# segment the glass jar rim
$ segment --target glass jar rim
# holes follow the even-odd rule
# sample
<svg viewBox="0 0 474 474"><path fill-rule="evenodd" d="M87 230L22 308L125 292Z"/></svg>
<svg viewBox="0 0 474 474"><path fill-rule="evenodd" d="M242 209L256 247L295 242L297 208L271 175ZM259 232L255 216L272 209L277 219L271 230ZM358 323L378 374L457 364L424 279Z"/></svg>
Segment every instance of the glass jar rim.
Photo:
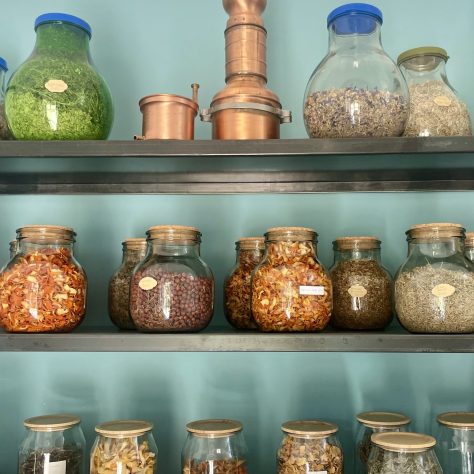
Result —
<svg viewBox="0 0 474 474"><path fill-rule="evenodd" d="M383 427L397 427L406 425L411 423L411 419L403 414L395 412L361 412L356 417L357 421L358 421L364 425L372 428Z"/></svg>
<svg viewBox="0 0 474 474"><path fill-rule="evenodd" d="M128 238L128 239L123 240L122 245L125 250L142 250L147 247L147 239L145 238Z"/></svg>
<svg viewBox="0 0 474 474"><path fill-rule="evenodd" d="M474 412L446 412L438 415L437 419L438 423L453 429L461 429L474 430Z"/></svg>
<svg viewBox="0 0 474 474"><path fill-rule="evenodd" d="M211 437L224 437L242 431L243 427L241 421L226 419L207 419L203 420L198 420L187 423L186 428L188 432L198 436Z"/></svg>
<svg viewBox="0 0 474 474"><path fill-rule="evenodd" d="M236 241L235 244L237 250L263 250L265 246L265 237L243 237Z"/></svg>
<svg viewBox="0 0 474 474"><path fill-rule="evenodd" d="M139 436L151 431L153 428L153 423L141 420L115 420L96 425L95 430L98 434L113 438L119 438L135 436Z"/></svg>
<svg viewBox="0 0 474 474"><path fill-rule="evenodd" d="M199 243L201 240L201 233L198 228L189 226L175 225L157 225L149 228L146 233L148 241L156 240L171 244L176 244Z"/></svg>
<svg viewBox="0 0 474 474"><path fill-rule="evenodd" d="M395 452L423 452L430 449L436 445L436 439L432 436L420 433L406 432L386 432L382 433L375 433L371 435L371 441L379 447L385 450Z"/></svg>
<svg viewBox="0 0 474 474"><path fill-rule="evenodd" d="M293 420L285 422L281 426L281 430L290 435L311 437L322 438L326 438L338 432L339 428L336 424L319 420Z"/></svg>
<svg viewBox="0 0 474 474"><path fill-rule="evenodd" d="M427 224L416 224L406 231L407 239L409 241L413 239L419 239L436 240L446 238L451 238L456 237L461 238L465 238L465 230L460 224L454 223L431 223Z"/></svg>
<svg viewBox="0 0 474 474"><path fill-rule="evenodd" d="M347 237L340 237L336 238L333 242L333 246L334 250L373 250L380 249L381 241L377 237L371 236L349 236Z"/></svg>
<svg viewBox="0 0 474 474"><path fill-rule="evenodd" d="M301 227L272 227L274 228L269 228L265 234L265 241L310 241L317 240L318 234L315 230L311 228Z"/></svg>
<svg viewBox="0 0 474 474"><path fill-rule="evenodd" d="M20 242L41 243L45 244L50 243L62 243L67 244L75 242L76 233L72 228L63 226L53 225L27 225L21 227L16 230L17 236L17 240Z"/></svg>
<svg viewBox="0 0 474 474"><path fill-rule="evenodd" d="M52 415L45 415L33 417L29 418L24 421L24 426L34 431L48 432L57 431L62 431L70 428L76 425L80 424L81 420L78 416L67 414L56 414Z"/></svg>

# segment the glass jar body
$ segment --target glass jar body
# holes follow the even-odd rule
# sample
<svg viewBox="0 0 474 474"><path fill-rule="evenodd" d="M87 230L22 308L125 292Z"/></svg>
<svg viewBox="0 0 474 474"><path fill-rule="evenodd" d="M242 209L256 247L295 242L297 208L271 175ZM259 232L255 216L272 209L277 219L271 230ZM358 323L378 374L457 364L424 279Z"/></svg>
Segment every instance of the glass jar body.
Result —
<svg viewBox="0 0 474 474"><path fill-rule="evenodd" d="M438 443L436 449L437 453L443 472L451 474L474 474L474 429L458 428L449 427L444 425L439 425L437 436Z"/></svg>
<svg viewBox="0 0 474 474"><path fill-rule="evenodd" d="M0 67L0 140L7 140L12 139L12 137L7 121L5 107L5 75L6 71Z"/></svg>

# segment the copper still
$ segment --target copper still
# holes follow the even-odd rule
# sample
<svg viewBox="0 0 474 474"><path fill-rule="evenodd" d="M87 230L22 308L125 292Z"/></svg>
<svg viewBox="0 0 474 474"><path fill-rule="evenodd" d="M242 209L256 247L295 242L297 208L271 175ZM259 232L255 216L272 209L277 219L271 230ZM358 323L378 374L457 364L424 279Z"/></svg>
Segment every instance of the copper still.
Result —
<svg viewBox="0 0 474 474"><path fill-rule="evenodd" d="M277 95L266 87L267 80L266 69L266 31L261 16L267 4L267 0L223 0L223 5L230 18L225 31L226 47L226 86L214 96L210 108L201 110L201 119L206 122L212 122L214 139L274 139L280 137L280 123L291 123L291 112L282 109Z"/></svg>

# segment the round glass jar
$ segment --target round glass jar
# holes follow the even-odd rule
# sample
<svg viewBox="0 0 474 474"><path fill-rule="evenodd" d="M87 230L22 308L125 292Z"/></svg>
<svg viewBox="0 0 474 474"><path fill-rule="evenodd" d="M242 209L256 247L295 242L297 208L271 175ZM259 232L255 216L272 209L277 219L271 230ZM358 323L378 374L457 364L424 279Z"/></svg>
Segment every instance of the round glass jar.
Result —
<svg viewBox="0 0 474 474"><path fill-rule="evenodd" d="M410 425L411 419L402 414L389 412L364 412L357 415L356 419L359 423L357 431L356 440L354 460L355 460L355 474L367 474L367 463L372 445L371 438L372 434L386 432L406 432L409 423Z"/></svg>
<svg viewBox="0 0 474 474"><path fill-rule="evenodd" d="M472 135L471 121L468 109L465 103L458 98L455 91L448 80L445 67L449 57L444 49L436 47L421 47L406 51L398 57L398 64L407 82L410 96L410 112L404 134L406 136L468 136Z"/></svg>
<svg viewBox="0 0 474 474"><path fill-rule="evenodd" d="M5 75L8 70L7 63L4 59L0 57L0 140L5 140L12 139L12 135L8 127L5 109Z"/></svg>
<svg viewBox="0 0 474 474"><path fill-rule="evenodd" d="M333 311L331 323L335 328L347 330L371 330L384 329L392 319L392 279L389 273L381 264L380 240L375 237L344 237L336 239L333 243L334 255L334 266L329 270L333 286Z"/></svg>
<svg viewBox="0 0 474 474"><path fill-rule="evenodd" d="M59 226L43 225L31 225L17 229L18 251L0 274L0 323L7 332L29 333L44 332L69 332L78 326L84 318L86 306L87 278L82 268L73 255L73 246L76 234L71 228Z"/></svg>
<svg viewBox="0 0 474 474"><path fill-rule="evenodd" d="M406 232L408 243L408 257L399 269L395 278L395 308L399 321L408 331L418 333L470 333L474 331L474 266L464 255L464 245L465 231L459 224L433 223L414 226Z"/></svg>
<svg viewBox="0 0 474 474"><path fill-rule="evenodd" d="M38 17L35 23L36 41L32 54L11 77L6 90L5 103L8 124L15 138L21 140L87 140L106 139L110 132L113 120L112 99L107 85L96 69L90 56L89 43L91 36L91 27L83 20L74 16L60 13L48 13Z"/></svg>
<svg viewBox="0 0 474 474"><path fill-rule="evenodd" d="M147 474L155 474L157 470L157 449L152 431L153 425L149 422L138 420L118 420L100 424L95 427L97 436L91 451L90 466L90 474L122 474L126 473Z"/></svg>
<svg viewBox="0 0 474 474"><path fill-rule="evenodd" d="M466 233L465 242L465 255L468 260L472 262L474 262L474 232L468 232Z"/></svg>
<svg viewBox="0 0 474 474"><path fill-rule="evenodd" d="M408 89L404 78L396 65L384 51L381 41L382 12L374 6L361 3L353 3L338 7L330 13L327 19L329 38L328 53L315 69L307 85L304 101L304 119L308 135L313 138L372 137L399 136L403 134L408 115L409 106Z"/></svg>
<svg viewBox="0 0 474 474"><path fill-rule="evenodd" d="M255 329L258 327L253 319L251 311L251 275L253 271L262 259L264 251L264 238L260 237L245 237L236 242L236 264L230 273L226 278L224 284L224 313L229 323L237 329Z"/></svg>
<svg viewBox="0 0 474 474"><path fill-rule="evenodd" d="M27 430L19 449L19 474L46 474L50 473L73 474L86 474L85 439L80 424L80 418L66 414L33 417L25 420L24 425Z"/></svg>
<svg viewBox="0 0 474 474"><path fill-rule="evenodd" d="M148 250L146 256L135 269L133 273L130 292L130 314L138 330L146 332L185 332L202 330L208 325L213 315L214 299L214 280L211 270L200 257L201 234L197 228L171 225L151 227L147 232Z"/></svg>
<svg viewBox="0 0 474 474"><path fill-rule="evenodd" d="M130 285L134 268L144 259L147 249L147 241L143 238L133 238L125 240L122 244L123 254L122 263L118 270L113 274L109 283L108 294L108 308L109 316L113 324L117 326L119 329L132 330L136 328L130 315Z"/></svg>
<svg viewBox="0 0 474 474"><path fill-rule="evenodd" d="M435 438L424 434L416 433L397 432L393 433L377 433L372 435L372 440L373 446L370 452L368 463L368 474L443 474L434 450L436 442Z"/></svg>
<svg viewBox="0 0 474 474"><path fill-rule="evenodd" d="M296 474L319 473L343 474L343 454L341 446L336 435L338 428L335 424L317 420L291 421L283 423L281 428L284 434L283 440L277 453L277 474Z"/></svg>
<svg viewBox="0 0 474 474"><path fill-rule="evenodd" d="M332 304L332 285L328 274L317 258L316 248L317 242L317 234L313 229L298 227L278 227L269 229L265 235L265 253L263 259L253 272L251 285L252 289L251 303L253 316L261 331L319 331L325 328L331 318Z"/></svg>
<svg viewBox="0 0 474 474"><path fill-rule="evenodd" d="M224 473L229 474L247 474L247 450L242 431L242 425L239 421L220 419L193 421L186 425L188 435L182 451L182 474Z"/></svg>
<svg viewBox="0 0 474 474"><path fill-rule="evenodd" d="M437 420L439 425L437 436L438 443L436 449L439 460L444 473L455 474L474 474L474 412L448 412L438 415Z"/></svg>

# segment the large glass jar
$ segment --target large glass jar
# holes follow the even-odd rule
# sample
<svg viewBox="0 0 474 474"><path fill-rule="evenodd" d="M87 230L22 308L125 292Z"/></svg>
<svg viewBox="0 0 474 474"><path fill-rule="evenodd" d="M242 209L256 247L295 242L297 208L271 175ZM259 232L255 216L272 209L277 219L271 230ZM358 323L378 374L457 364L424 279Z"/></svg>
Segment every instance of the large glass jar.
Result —
<svg viewBox="0 0 474 474"><path fill-rule="evenodd" d="M211 419L191 422L186 425L188 435L182 453L182 474L247 474L247 450L242 431L242 425L239 421L220 419Z"/></svg>
<svg viewBox="0 0 474 474"><path fill-rule="evenodd" d="M318 260L316 251L317 239L317 233L313 229L298 227L279 227L269 229L265 235L265 254L263 259L253 272L252 279L252 295L251 300L252 314L259 328L264 331L319 331L325 328L331 318L332 304L332 286L328 273Z"/></svg>
<svg viewBox="0 0 474 474"><path fill-rule="evenodd" d="M434 223L416 225L407 231L408 249L408 257L399 269L395 278L395 308L400 322L409 332L424 333L470 333L474 331L474 266L464 255L464 246L465 230L458 224Z"/></svg>
<svg viewBox="0 0 474 474"><path fill-rule="evenodd" d="M466 233L465 242L465 255L468 260L474 263L474 232L468 232Z"/></svg>
<svg viewBox="0 0 474 474"><path fill-rule="evenodd" d="M25 420L26 434L19 448L19 474L86 474L85 439L80 424L80 419L76 416L65 414L33 417Z"/></svg>
<svg viewBox="0 0 474 474"><path fill-rule="evenodd" d="M304 102L304 119L308 135L313 138L372 137L399 136L403 133L408 116L408 90L405 80L396 65L384 51L381 41L382 12L374 6L360 3L352 3L337 8L328 15L327 24L329 35L329 49L327 54L314 71L307 85Z"/></svg>
<svg viewBox="0 0 474 474"><path fill-rule="evenodd" d="M264 238L260 237L245 237L236 242L236 250L237 254L236 263L230 274L226 278L224 284L224 309L225 315L230 324L238 329L256 329L257 326L252 316L251 309L251 274L263 257L264 247Z"/></svg>
<svg viewBox="0 0 474 474"><path fill-rule="evenodd" d="M210 269L200 256L201 234L197 228L183 226L165 225L152 227L147 231L148 251L144 260L135 268L132 278L130 294L130 314L138 330L148 332L178 332L199 331L208 325L213 315L214 299L214 279Z"/></svg>
<svg viewBox="0 0 474 474"><path fill-rule="evenodd" d="M343 452L336 434L338 430L337 425L319 420L300 421L291 421L283 423L281 428L284 434L283 440L277 453L277 474L297 474L320 473L343 474Z"/></svg>
<svg viewBox="0 0 474 474"><path fill-rule="evenodd" d="M126 240L122 243L123 253L122 264L112 277L109 283L108 298L108 306L109 316L112 322L120 329L130 330L136 329L130 314L130 284L133 271L137 264L145 258L147 247L146 239L142 238L132 238Z"/></svg>
<svg viewBox="0 0 474 474"><path fill-rule="evenodd" d="M91 451L90 464L90 474L124 474L128 473L139 474L155 474L157 470L157 449L152 431L153 427L152 423L139 420L118 420L100 424L95 427L97 436Z"/></svg>
<svg viewBox="0 0 474 474"><path fill-rule="evenodd" d="M368 474L443 474L434 450L436 439L430 436L418 433L396 432L394 433L377 433L372 435L372 440L373 446L370 452L368 463ZM446 474L453 474L449 472Z"/></svg>
<svg viewBox="0 0 474 474"><path fill-rule="evenodd" d="M333 243L334 255L334 264L330 271L333 288L333 312L331 324L338 329L353 330L373 330L385 328L392 319L392 280L390 275L381 263L380 241L375 237L344 237L336 239Z"/></svg>
<svg viewBox="0 0 474 474"><path fill-rule="evenodd" d="M91 27L83 20L74 16L60 13L48 13L38 17L35 23L36 43L31 55L11 77L7 87L5 102L9 127L16 139L27 140L83 140L106 139L111 129L113 118L112 101L108 87L97 71L90 56L89 43L91 36Z"/></svg>
<svg viewBox="0 0 474 474"><path fill-rule="evenodd" d="M408 84L410 97L410 112L404 135L409 136L465 136L472 135L471 121L467 106L457 96L447 77L445 67L448 56L444 49L435 47L421 47L406 51L398 57L398 64Z"/></svg>
<svg viewBox="0 0 474 474"><path fill-rule="evenodd" d="M0 140L5 140L13 138L8 127L5 109L5 75L8 70L7 63L4 59L0 57Z"/></svg>
<svg viewBox="0 0 474 474"><path fill-rule="evenodd" d="M438 415L437 420L439 424L437 439L437 452L440 463L444 473L455 474L474 474L474 412L449 412Z"/></svg>
<svg viewBox="0 0 474 474"><path fill-rule="evenodd" d="M0 323L7 332L32 333L39 332L69 332L78 326L84 318L86 305L87 278L82 268L73 255L73 246L76 235L72 228L47 225L24 226L17 230L18 242L18 252L0 274Z"/></svg>
<svg viewBox="0 0 474 474"><path fill-rule="evenodd" d="M391 432L406 432L408 425L411 421L409 417L399 413L387 412L364 412L357 415L357 420L359 424L356 437L355 454L354 458L355 462L355 474L367 474L367 463L372 445L371 437L374 433Z"/></svg>

